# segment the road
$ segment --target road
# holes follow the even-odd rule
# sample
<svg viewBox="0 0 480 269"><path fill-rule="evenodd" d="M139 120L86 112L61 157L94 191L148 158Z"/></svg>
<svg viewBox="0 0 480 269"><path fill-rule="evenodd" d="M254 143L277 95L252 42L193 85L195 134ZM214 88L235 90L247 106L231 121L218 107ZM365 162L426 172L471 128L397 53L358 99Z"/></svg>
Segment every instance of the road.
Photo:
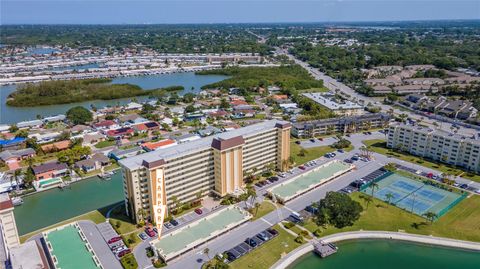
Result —
<svg viewBox="0 0 480 269"><path fill-rule="evenodd" d="M415 113L411 111L402 110L379 102L371 97L365 96L357 92L343 83L338 81L315 68L311 67L307 62L301 61L284 49L277 48L275 52L277 54L286 55L291 60L305 69L317 80L323 80L325 87L334 92L339 91L348 98L353 101L359 102L365 105L370 103L381 108L385 112L393 109L393 113L398 115L405 114L410 118L414 120L421 120L422 123L434 128L434 122L439 123L442 127L442 129L449 130L452 126L452 124L444 121L440 122L438 120L434 120ZM478 133L476 130L459 126L458 133L469 135L474 135Z"/></svg>

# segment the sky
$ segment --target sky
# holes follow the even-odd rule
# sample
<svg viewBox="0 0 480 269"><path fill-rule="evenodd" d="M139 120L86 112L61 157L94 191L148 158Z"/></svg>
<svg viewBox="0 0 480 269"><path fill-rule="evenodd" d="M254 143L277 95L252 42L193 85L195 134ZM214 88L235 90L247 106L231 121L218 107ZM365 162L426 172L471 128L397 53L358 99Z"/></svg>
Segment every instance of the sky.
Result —
<svg viewBox="0 0 480 269"><path fill-rule="evenodd" d="M257 23L280 22L339 22L429 20L464 19L480 19L480 0L331 0L175 0L62 0L0 0L0 24L128 24L203 23Z"/></svg>

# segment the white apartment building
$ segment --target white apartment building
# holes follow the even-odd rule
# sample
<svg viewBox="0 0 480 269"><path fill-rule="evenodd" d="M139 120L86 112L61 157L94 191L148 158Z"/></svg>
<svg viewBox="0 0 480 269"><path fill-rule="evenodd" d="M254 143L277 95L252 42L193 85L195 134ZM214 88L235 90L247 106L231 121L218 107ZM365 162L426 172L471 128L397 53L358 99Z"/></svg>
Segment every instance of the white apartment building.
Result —
<svg viewBox="0 0 480 269"><path fill-rule="evenodd" d="M475 172L480 172L480 140L477 138L449 132L442 130L436 130L425 127L402 124L395 123L390 125L387 142L387 147L398 149L412 154L448 164L460 166Z"/></svg>

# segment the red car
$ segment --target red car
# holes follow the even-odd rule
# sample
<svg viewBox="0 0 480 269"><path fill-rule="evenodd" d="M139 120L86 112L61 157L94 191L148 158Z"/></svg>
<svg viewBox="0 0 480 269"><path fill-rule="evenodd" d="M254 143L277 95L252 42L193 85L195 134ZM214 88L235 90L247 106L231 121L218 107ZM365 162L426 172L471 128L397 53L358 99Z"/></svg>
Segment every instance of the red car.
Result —
<svg viewBox="0 0 480 269"><path fill-rule="evenodd" d="M199 215L200 215L204 212L199 208L198 208L194 210L196 214L197 213Z"/></svg>
<svg viewBox="0 0 480 269"><path fill-rule="evenodd" d="M115 237L111 238L109 241L108 239L108 244L111 244L121 240L123 239L120 237Z"/></svg>
<svg viewBox="0 0 480 269"><path fill-rule="evenodd" d="M120 258L126 255L127 254L131 253L131 250L129 249L125 249L127 250L124 250L119 253L118 252L118 257Z"/></svg>
<svg viewBox="0 0 480 269"><path fill-rule="evenodd" d="M146 232L148 236L153 237L156 235L154 231L152 229L148 228L146 228L145 231Z"/></svg>
<svg viewBox="0 0 480 269"><path fill-rule="evenodd" d="M303 166L299 166L299 169L304 170L306 169L305 166L301 165Z"/></svg>

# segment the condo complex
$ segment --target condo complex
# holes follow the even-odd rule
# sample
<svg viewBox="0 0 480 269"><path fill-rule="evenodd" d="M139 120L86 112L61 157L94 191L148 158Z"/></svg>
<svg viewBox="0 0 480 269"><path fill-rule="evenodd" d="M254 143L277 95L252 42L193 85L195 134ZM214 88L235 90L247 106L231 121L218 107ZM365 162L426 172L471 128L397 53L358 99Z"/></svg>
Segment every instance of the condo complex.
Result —
<svg viewBox="0 0 480 269"><path fill-rule="evenodd" d="M235 195L241 194L244 183L243 179L246 172L253 173L259 173L273 164L278 170L285 170L290 153L290 123L277 120L270 120L220 134L188 142L123 159L119 161L123 171L126 209L128 214L137 221L141 219L138 213L142 209L145 216L156 222L160 229L168 208L175 206L173 200L180 202L189 202L211 193L222 197L228 194Z"/></svg>
<svg viewBox="0 0 480 269"><path fill-rule="evenodd" d="M389 128L387 143L388 147L408 152L412 154L448 164L460 166L476 172L480 172L480 141L477 137L473 137L449 132L439 129L432 129L426 127L402 124L391 124Z"/></svg>

